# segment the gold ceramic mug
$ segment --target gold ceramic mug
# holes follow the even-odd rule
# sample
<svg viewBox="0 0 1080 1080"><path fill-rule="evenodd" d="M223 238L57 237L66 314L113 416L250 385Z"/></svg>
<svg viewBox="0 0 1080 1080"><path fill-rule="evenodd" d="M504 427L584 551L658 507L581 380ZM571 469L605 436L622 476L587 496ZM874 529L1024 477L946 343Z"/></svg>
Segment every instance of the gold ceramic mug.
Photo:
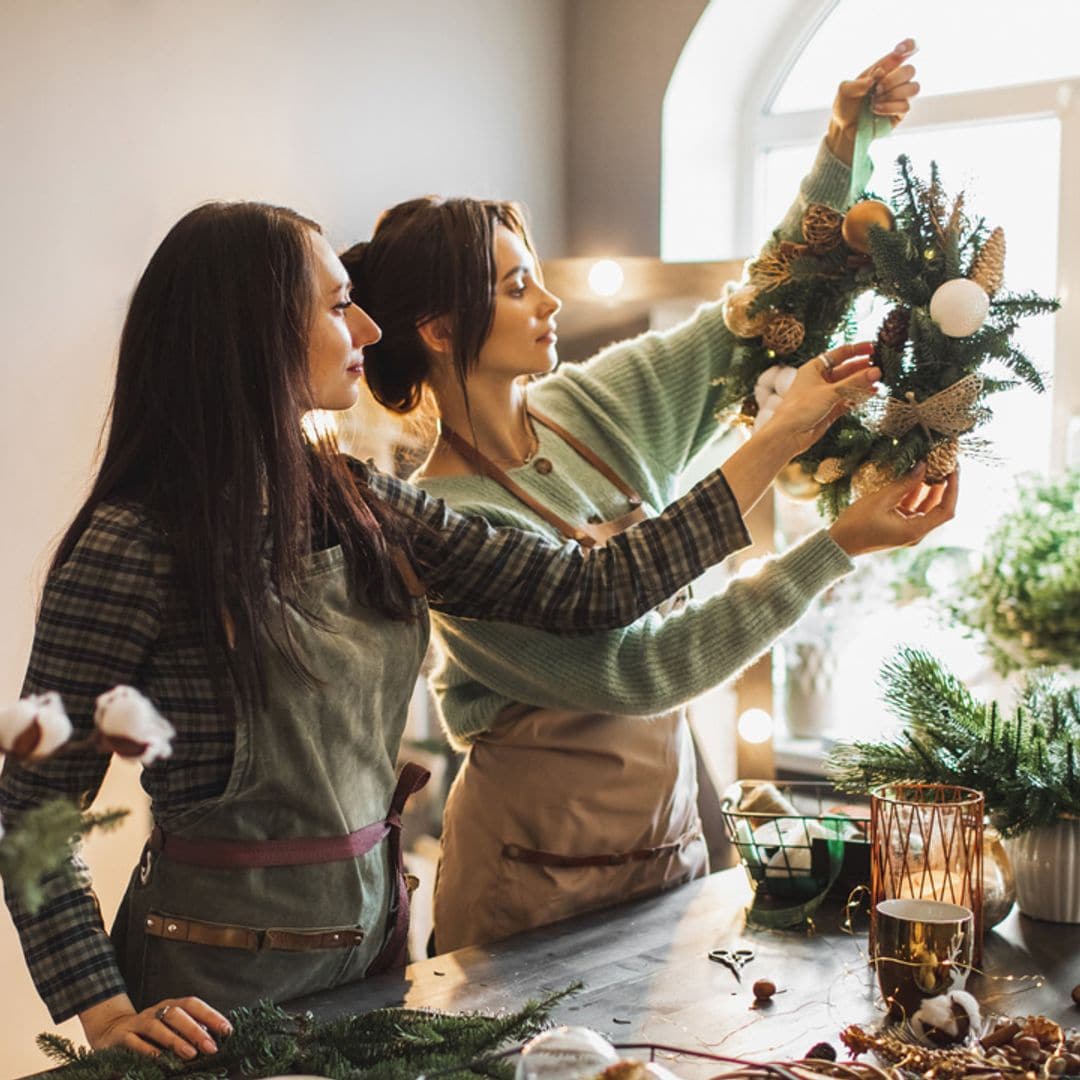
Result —
<svg viewBox="0 0 1080 1080"><path fill-rule="evenodd" d="M971 968L974 942L974 920L972 910L959 905L925 899L888 899L877 904L877 929L874 961L881 990L893 1018L909 1018L918 1008L924 998L933 997L964 986Z"/></svg>

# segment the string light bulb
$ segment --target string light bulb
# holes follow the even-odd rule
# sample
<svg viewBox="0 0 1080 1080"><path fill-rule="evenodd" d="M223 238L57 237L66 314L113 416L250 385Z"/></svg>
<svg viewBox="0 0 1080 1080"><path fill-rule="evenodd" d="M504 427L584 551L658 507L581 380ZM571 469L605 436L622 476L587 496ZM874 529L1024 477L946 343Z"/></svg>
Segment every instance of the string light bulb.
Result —
<svg viewBox="0 0 1080 1080"><path fill-rule="evenodd" d="M593 263L588 272L588 283L591 290L596 294L603 297L614 297L622 288L625 276L623 269L617 261L609 258L602 258Z"/></svg>

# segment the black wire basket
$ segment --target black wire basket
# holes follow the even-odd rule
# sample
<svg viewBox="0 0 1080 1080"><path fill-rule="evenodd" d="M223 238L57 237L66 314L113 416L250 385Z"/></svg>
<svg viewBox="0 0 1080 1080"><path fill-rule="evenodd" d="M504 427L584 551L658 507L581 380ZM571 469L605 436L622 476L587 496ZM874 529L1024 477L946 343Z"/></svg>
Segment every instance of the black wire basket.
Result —
<svg viewBox="0 0 1080 1080"><path fill-rule="evenodd" d="M737 851L755 890L756 898L797 903L869 883L869 808L840 802L833 788L824 783L741 780L728 787L721 800L721 810L727 836Z"/></svg>

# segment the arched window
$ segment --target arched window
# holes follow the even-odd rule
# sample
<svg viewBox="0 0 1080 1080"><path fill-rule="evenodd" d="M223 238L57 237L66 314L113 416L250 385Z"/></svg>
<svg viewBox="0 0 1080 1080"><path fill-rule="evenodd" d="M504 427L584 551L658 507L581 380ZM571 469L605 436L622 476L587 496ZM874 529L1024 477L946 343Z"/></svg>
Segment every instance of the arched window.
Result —
<svg viewBox="0 0 1080 1080"><path fill-rule="evenodd" d="M995 399L995 423L988 432L999 462L964 461L961 514L939 541L975 548L1005 506L1017 474L1080 464L1080 305L1068 302L1080 278L1080 142L1080 7L1074 0L947 0L910 0L902 6L859 0L806 0L735 7L713 0L700 19L671 80L664 105L662 254L675 259L743 257L755 253L786 209L826 127L834 87L907 36L916 38L918 77L923 89L911 115L895 134L874 144L874 191L890 195L896 156L907 153L922 176L936 159L949 194L965 191L969 207L1006 231L1006 283L1062 298L1066 305L1056 318L1031 319L1022 331L1021 346L1051 379L1051 392L1040 398L1023 389ZM862 647L861 658L841 658L839 669L864 686L851 688L845 705L854 707L860 694L871 695L878 657ZM890 649L889 638L905 629L880 592L866 610L882 606L890 626L865 626L859 637ZM882 315L867 303L860 312L865 336L873 337ZM921 636L923 642L953 653L953 646Z"/></svg>

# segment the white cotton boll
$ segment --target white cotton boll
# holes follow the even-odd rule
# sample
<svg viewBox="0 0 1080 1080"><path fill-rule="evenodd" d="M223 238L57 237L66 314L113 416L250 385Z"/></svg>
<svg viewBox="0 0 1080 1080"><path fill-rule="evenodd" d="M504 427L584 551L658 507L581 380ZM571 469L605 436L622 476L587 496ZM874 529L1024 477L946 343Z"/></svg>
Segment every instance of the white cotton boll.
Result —
<svg viewBox="0 0 1080 1080"><path fill-rule="evenodd" d="M766 403L773 395L772 385L759 381L754 388L754 398L760 408L764 407Z"/></svg>
<svg viewBox="0 0 1080 1080"><path fill-rule="evenodd" d="M0 711L0 750L28 760L39 760L49 756L72 736L72 726L58 694L53 691L38 695L31 695Z"/></svg>
<svg viewBox="0 0 1080 1080"><path fill-rule="evenodd" d="M767 406L759 411L758 415L754 418L753 430L756 431L765 425L774 415L775 409Z"/></svg>
<svg viewBox="0 0 1080 1080"><path fill-rule="evenodd" d="M776 393L782 396L786 394L790 388L797 374L797 368L790 366L783 366L779 370L775 377L773 386Z"/></svg>
<svg viewBox="0 0 1080 1080"><path fill-rule="evenodd" d="M758 376L755 387L766 387L771 391L774 387L777 374L782 370L782 365L773 365L765 370Z"/></svg>
<svg viewBox="0 0 1080 1080"><path fill-rule="evenodd" d="M32 699L37 707L36 717L40 730L40 739L31 756L32 760L49 756L70 739L73 730L71 722L64 708L60 695L55 692L47 692Z"/></svg>
<svg viewBox="0 0 1080 1080"><path fill-rule="evenodd" d="M97 698L94 722L107 746L122 756L136 758L145 766L161 758L170 757L172 750L171 743L176 731L157 711L149 700L132 687L118 686Z"/></svg>
<svg viewBox="0 0 1080 1080"><path fill-rule="evenodd" d="M37 714L37 707L32 698L24 698L9 706L0 710L0 752L11 753L15 747L16 741L24 732L34 724Z"/></svg>
<svg viewBox="0 0 1080 1080"><path fill-rule="evenodd" d="M981 1015L978 1002L972 995L962 990L955 990L924 1000L917 1011L911 1016L911 1027L920 1041L937 1045L946 1045L962 1041L973 1031L977 1033L981 1027Z"/></svg>

